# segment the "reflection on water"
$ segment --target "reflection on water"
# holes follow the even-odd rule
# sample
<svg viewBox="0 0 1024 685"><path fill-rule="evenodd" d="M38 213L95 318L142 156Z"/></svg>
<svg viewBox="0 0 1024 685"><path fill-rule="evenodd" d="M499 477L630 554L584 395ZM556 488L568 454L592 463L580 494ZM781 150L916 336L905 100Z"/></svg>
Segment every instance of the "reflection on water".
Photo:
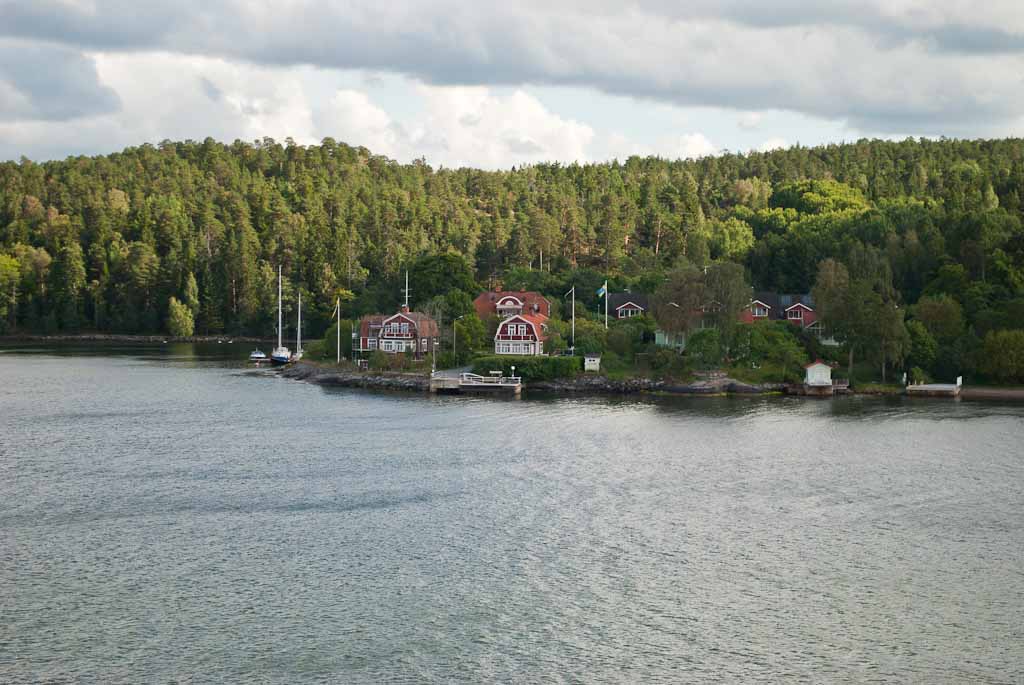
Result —
<svg viewBox="0 0 1024 685"><path fill-rule="evenodd" d="M0 350L0 533L9 544L0 545L0 682L528 682L569 680L608 682L1019 682L1023 677L1024 607L1024 406L856 397L824 401L787 398L525 398L521 401L380 393L324 388L246 369L247 345L219 345Z"/></svg>

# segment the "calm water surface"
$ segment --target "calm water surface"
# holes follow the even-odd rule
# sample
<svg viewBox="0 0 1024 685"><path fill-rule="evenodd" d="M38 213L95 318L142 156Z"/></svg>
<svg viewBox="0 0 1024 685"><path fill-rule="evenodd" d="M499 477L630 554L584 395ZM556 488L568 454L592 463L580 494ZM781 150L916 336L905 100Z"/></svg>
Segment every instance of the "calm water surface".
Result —
<svg viewBox="0 0 1024 685"><path fill-rule="evenodd" d="M172 346L133 350L13 349L0 350L0 682L758 682L1024 682L1024 407L949 401L692 399L688 400L527 399L516 401L332 391L243 368L247 348Z"/></svg>

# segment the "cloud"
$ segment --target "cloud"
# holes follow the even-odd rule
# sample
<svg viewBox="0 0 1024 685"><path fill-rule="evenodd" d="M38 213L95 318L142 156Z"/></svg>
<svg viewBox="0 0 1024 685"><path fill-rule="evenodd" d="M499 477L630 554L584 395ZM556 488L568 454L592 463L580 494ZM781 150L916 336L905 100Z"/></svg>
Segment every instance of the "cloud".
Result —
<svg viewBox="0 0 1024 685"><path fill-rule="evenodd" d="M671 144L665 147L670 156L676 156L684 159L688 158L695 159L715 154L719 149L701 133L689 133L681 136Z"/></svg>
<svg viewBox="0 0 1024 685"><path fill-rule="evenodd" d="M320 135L333 137L403 161L425 156L429 161L451 167L466 166L501 168L510 165L552 160L583 161L588 160L587 149L595 134L590 127L575 121L562 118L550 111L536 98L520 90L505 94L480 87L443 87L420 85L411 92L422 108L409 122L396 120L363 93L355 90L339 90L316 116L317 130Z"/></svg>
<svg viewBox="0 0 1024 685"><path fill-rule="evenodd" d="M764 116L758 112L747 112L740 117L737 123L740 128L749 130L756 129L761 125Z"/></svg>
<svg viewBox="0 0 1024 685"><path fill-rule="evenodd" d="M274 66L308 65L327 69L361 69L403 74L433 85L512 87L533 84L593 88L607 93L688 106L724 107L744 111L774 109L845 121L865 131L969 134L981 127L1011 121L1024 109L1024 16L1015 0L991 1L981 13L968 2L933 3L926 0L840 0L812 5L796 0L753 3L741 0L696 0L684 4L663 0L642 0L624 5L610 0L495 4L454 1L337 2L330 0L281 0L273 5L242 1L159 0L140 5L119 0L0 0L1 34L97 51L159 50Z"/></svg>
<svg viewBox="0 0 1024 685"><path fill-rule="evenodd" d="M100 83L94 61L72 49L59 46L29 43L20 40L0 39L0 121L29 120L67 120L115 111L121 106L114 91Z"/></svg>

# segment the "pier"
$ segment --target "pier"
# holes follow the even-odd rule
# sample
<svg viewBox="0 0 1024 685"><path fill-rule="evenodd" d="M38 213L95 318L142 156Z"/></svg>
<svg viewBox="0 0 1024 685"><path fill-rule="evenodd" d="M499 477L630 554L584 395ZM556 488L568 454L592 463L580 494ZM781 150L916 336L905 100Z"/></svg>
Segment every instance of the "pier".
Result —
<svg viewBox="0 0 1024 685"><path fill-rule="evenodd" d="M950 384L933 383L923 384L912 384L906 386L906 393L908 396L929 397L959 397L962 386L962 377L958 377L956 383Z"/></svg>
<svg viewBox="0 0 1024 685"><path fill-rule="evenodd" d="M500 371L496 371L487 376L464 372L454 376L443 372L436 372L431 375L430 384L430 393L472 393L476 392L506 394L520 396L523 387L521 377L515 376L503 376Z"/></svg>

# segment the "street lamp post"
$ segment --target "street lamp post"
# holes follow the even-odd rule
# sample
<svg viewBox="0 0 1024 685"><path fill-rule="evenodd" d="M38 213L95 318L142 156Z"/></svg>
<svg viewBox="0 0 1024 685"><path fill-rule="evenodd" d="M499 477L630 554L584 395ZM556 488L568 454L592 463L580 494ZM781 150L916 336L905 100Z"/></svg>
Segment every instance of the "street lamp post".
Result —
<svg viewBox="0 0 1024 685"><path fill-rule="evenodd" d="M466 315L456 317L453 321L453 361L456 361L457 349L457 332L456 323Z"/></svg>

